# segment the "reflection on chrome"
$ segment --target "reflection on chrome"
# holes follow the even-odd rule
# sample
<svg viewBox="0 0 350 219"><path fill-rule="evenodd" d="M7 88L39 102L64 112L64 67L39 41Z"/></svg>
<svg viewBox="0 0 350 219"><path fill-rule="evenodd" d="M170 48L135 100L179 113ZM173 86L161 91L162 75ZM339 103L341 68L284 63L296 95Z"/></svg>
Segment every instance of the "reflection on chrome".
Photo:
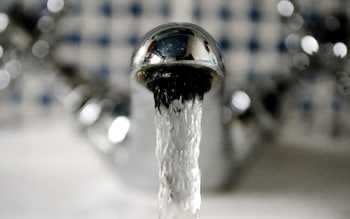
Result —
<svg viewBox="0 0 350 219"><path fill-rule="evenodd" d="M0 69L0 90L4 90L5 89L9 86L11 79L10 75L8 71L3 69Z"/></svg>
<svg viewBox="0 0 350 219"><path fill-rule="evenodd" d="M298 53L294 55L292 61L295 68L299 70L304 70L310 65L310 61L308 56L306 54L302 53Z"/></svg>
<svg viewBox="0 0 350 219"><path fill-rule="evenodd" d="M108 130L108 138L111 142L116 144L122 142L126 137L130 127L130 120L125 116L119 116L115 118Z"/></svg>
<svg viewBox="0 0 350 219"><path fill-rule="evenodd" d="M81 106L85 100L86 100L89 93L89 89L87 86L81 85L79 86L78 86L69 92L68 95L65 96L63 100L63 104L66 109L72 112L76 112Z"/></svg>
<svg viewBox="0 0 350 219"><path fill-rule="evenodd" d="M79 121L84 125L91 125L96 122L100 115L101 111L101 106L98 102L98 100L92 99L83 106L79 114Z"/></svg>
<svg viewBox="0 0 350 219"><path fill-rule="evenodd" d="M224 75L224 68L221 54L215 46L216 44L210 35L200 27L189 23L171 23L159 26L148 32L137 47L132 58L132 73L140 83L146 85L145 77L150 77L146 70L154 67L183 64L195 66L203 66L213 71L213 84Z"/></svg>
<svg viewBox="0 0 350 219"><path fill-rule="evenodd" d="M299 48L300 38L297 34L290 34L286 37L285 42L285 44L288 51L290 52L294 52L298 51Z"/></svg>
<svg viewBox="0 0 350 219"><path fill-rule="evenodd" d="M317 40L312 36L308 35L305 35L301 40L301 46L302 48L307 54L312 55L313 53L317 53L319 49L319 44Z"/></svg>
<svg viewBox="0 0 350 219"><path fill-rule="evenodd" d="M2 46L0 44L0 60L4 54L4 50Z"/></svg>
<svg viewBox="0 0 350 219"><path fill-rule="evenodd" d="M344 58L347 54L347 47L344 43L340 42L336 43L333 47L333 51L335 56L342 58Z"/></svg>
<svg viewBox="0 0 350 219"><path fill-rule="evenodd" d="M250 106L251 104L251 100L247 93L243 91L239 90L239 91L234 92L231 99L232 107L233 105L234 110L238 111L238 113L242 113L247 110Z"/></svg>
<svg viewBox="0 0 350 219"><path fill-rule="evenodd" d="M63 9L64 5L64 0L48 0L47 5L48 10L53 13L55 13L59 12Z"/></svg>
<svg viewBox="0 0 350 219"><path fill-rule="evenodd" d="M7 27L9 23L9 19L8 15L4 13L0 13L0 33L4 31Z"/></svg>
<svg viewBox="0 0 350 219"><path fill-rule="evenodd" d="M48 42L44 40L39 40L35 42L32 48L32 51L33 55L34 55L39 58L44 58L49 52L50 46Z"/></svg>
<svg viewBox="0 0 350 219"><path fill-rule="evenodd" d="M21 76L22 72L22 65L19 61L15 59L11 59L11 60L7 62L4 66L4 70L5 69L9 72L11 79L14 79L20 76Z"/></svg>
<svg viewBox="0 0 350 219"><path fill-rule="evenodd" d="M286 0L281 0L277 5L277 7L279 14L283 16L288 17L292 15L294 11L294 6L290 1Z"/></svg>
<svg viewBox="0 0 350 219"><path fill-rule="evenodd" d="M331 31L334 31L339 29L341 25L340 24L339 19L334 16L328 16L326 19L325 24L326 28Z"/></svg>
<svg viewBox="0 0 350 219"><path fill-rule="evenodd" d="M336 85L336 87L338 92L343 95L345 96L350 95L350 74L345 72L340 72L336 74L337 87Z"/></svg>
<svg viewBox="0 0 350 219"><path fill-rule="evenodd" d="M44 33L47 33L54 29L55 24L55 20L50 16L44 16L40 18L37 25L38 29Z"/></svg>
<svg viewBox="0 0 350 219"><path fill-rule="evenodd" d="M303 27L304 21L301 15L299 14L294 14L289 18L288 23L291 28L291 29L296 30L297 30Z"/></svg>

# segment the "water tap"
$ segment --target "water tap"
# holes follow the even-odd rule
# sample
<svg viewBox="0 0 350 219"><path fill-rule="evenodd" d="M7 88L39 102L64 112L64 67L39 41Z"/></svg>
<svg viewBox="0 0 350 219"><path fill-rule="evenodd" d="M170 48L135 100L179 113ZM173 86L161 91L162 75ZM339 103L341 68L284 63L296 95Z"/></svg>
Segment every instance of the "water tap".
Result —
<svg viewBox="0 0 350 219"><path fill-rule="evenodd" d="M223 101L223 85L222 81L225 71L223 60L214 40L207 32L198 26L186 23L171 23L157 27L146 34L135 51L132 58L131 89L131 114L133 129L129 140L132 151L132 159L130 163L133 169L131 172L135 173L133 178L141 177L132 181L145 183L156 184L157 180L157 166L154 157L154 151L156 143L154 121L154 110L161 104L166 106L174 99L180 96L184 100L189 100L193 94L203 94L210 90L205 96L203 108L201 151L199 162L202 174L202 188L209 188L218 187L226 183L231 169L230 157L227 152L226 138L222 121ZM155 104L151 93L145 87L154 92ZM137 174L139 169L143 169L142 174ZM150 169L145 170L145 166Z"/></svg>
<svg viewBox="0 0 350 219"><path fill-rule="evenodd" d="M180 97L185 101L191 99L197 94L202 99L204 94L202 124L202 136L200 146L199 166L201 170L202 186L204 190L216 189L231 185L240 166L250 154L255 141L260 139L257 133L265 129L260 125L267 120L262 118L256 99L242 108L242 97L250 98L249 92L239 91L232 94L225 90L224 82L225 68L223 58L213 38L203 29L196 25L188 23L171 23L159 26L149 31L140 42L131 58L131 77L128 89L110 86L105 83L97 83L97 81L82 77L81 70L55 63L61 79L57 87L57 92L59 99L67 109L77 115L77 120L88 137L98 149L116 169L118 174L129 183L140 187L157 188L158 182L158 168L155 155L156 141L156 130L154 122L155 111L160 105L168 106L171 101ZM235 126L237 120L245 128ZM241 144L242 138L246 142Z"/></svg>

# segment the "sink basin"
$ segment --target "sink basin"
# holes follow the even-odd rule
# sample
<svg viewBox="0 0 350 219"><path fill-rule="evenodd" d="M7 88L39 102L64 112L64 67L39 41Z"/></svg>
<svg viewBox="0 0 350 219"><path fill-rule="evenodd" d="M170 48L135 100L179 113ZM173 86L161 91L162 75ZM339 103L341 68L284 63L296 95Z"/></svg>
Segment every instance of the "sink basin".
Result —
<svg viewBox="0 0 350 219"><path fill-rule="evenodd" d="M129 219L150 218L157 218L157 191L143 191L129 186L106 164L102 158L76 130L65 116L56 116L48 119L27 123L20 127L1 129L0 135L0 218L13 219L59 219L82 218L86 219L115 218ZM348 207L350 200L350 154L330 151L318 151L304 147L283 146L279 145L266 148L247 166L240 179L230 191L211 193L202 192L202 204L200 215L200 219L263 218L333 219L350 218L350 211Z"/></svg>

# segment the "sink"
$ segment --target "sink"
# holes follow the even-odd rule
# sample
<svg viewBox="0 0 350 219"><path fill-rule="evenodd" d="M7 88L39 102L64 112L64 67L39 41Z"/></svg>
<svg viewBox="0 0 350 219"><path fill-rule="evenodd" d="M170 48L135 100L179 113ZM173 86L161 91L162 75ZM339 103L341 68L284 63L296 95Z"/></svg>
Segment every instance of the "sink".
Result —
<svg viewBox="0 0 350 219"><path fill-rule="evenodd" d="M58 116L27 122L20 126L0 130L0 218L14 219L79 218L89 219L112 218L132 219L137 218L157 218L157 191L147 191L134 188L126 184L94 149L86 146L89 142L72 125L66 114L62 113ZM259 152L249 163L239 180L228 191L206 192L202 194L202 205L200 213L200 219L257 218L264 218L333 219L350 218L350 211L348 207L350 200L350 153L342 153L334 151L320 151L305 147L297 147L293 145L272 145Z"/></svg>

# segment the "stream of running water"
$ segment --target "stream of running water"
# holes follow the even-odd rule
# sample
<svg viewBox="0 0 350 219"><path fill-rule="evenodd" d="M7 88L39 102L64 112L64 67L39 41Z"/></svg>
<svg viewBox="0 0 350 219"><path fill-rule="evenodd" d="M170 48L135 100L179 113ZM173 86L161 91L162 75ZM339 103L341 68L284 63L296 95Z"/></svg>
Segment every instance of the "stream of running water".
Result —
<svg viewBox="0 0 350 219"><path fill-rule="evenodd" d="M198 164L199 150L201 135L202 99L199 97L194 97L194 99L183 101L181 99L172 101L168 107L161 105L156 110L155 120L157 140L156 145L156 152L159 168L159 192L158 196L159 204L159 219L198 219L198 213L201 205L200 182L200 172Z"/></svg>

